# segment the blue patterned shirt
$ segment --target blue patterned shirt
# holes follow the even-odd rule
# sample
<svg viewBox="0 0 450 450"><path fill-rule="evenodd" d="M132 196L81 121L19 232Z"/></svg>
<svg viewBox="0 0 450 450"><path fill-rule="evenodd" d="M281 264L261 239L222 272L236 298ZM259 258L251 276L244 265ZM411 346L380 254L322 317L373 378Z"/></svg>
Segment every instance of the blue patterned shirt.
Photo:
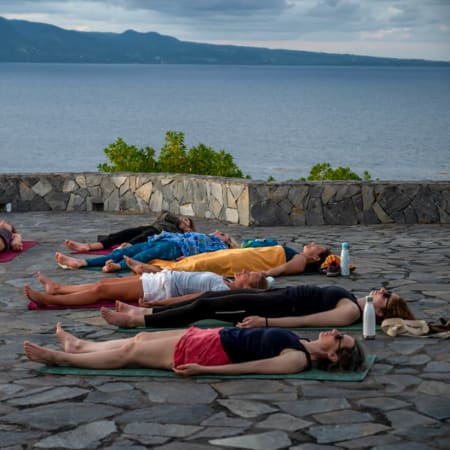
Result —
<svg viewBox="0 0 450 450"><path fill-rule="evenodd" d="M230 248L222 240L213 234L207 235L209 234L195 232L177 233L172 233L163 231L162 233L148 238L148 242L152 242L160 240L168 241L177 244L184 256L191 256L200 253L210 252Z"/></svg>

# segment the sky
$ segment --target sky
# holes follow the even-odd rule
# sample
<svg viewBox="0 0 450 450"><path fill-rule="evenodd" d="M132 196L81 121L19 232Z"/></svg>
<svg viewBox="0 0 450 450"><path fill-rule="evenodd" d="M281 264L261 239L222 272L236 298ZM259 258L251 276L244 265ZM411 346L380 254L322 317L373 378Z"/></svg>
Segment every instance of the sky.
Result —
<svg viewBox="0 0 450 450"><path fill-rule="evenodd" d="M141 32L156 32L186 41L274 48L401 58L412 58L450 61L450 0L94 0L0 0L0 16L10 19L20 19L48 23L64 28L82 31L121 32L131 29Z"/></svg>

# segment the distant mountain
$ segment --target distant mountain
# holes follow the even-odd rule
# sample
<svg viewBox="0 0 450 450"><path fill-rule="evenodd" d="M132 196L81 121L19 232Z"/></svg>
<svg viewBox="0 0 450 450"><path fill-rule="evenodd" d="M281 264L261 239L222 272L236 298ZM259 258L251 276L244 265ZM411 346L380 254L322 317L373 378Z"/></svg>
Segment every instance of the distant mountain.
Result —
<svg viewBox="0 0 450 450"><path fill-rule="evenodd" d="M383 58L345 54L336 54L286 50L274 50L262 48L226 45L215 45L182 41L173 37L161 35L155 32L141 33L130 30L120 33L82 32L63 29L49 24L7 19L0 17L0 62L80 63L200 64L245 65L347 65L362 66L366 65L425 66L450 66L450 62L441 62L411 59Z"/></svg>

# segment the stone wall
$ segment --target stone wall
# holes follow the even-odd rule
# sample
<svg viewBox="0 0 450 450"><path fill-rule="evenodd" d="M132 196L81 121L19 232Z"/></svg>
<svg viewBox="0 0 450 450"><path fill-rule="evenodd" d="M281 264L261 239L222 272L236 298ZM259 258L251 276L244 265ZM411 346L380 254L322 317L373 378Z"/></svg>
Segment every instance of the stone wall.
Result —
<svg viewBox="0 0 450 450"><path fill-rule="evenodd" d="M295 182L273 183L240 179L170 174L86 173L47 173L43 174L0 174L0 211L71 211L76 210L91 211L158 212L164 209L194 217L212 218L245 225L341 225L395 223L406 224L421 223L450 224L450 182Z"/></svg>

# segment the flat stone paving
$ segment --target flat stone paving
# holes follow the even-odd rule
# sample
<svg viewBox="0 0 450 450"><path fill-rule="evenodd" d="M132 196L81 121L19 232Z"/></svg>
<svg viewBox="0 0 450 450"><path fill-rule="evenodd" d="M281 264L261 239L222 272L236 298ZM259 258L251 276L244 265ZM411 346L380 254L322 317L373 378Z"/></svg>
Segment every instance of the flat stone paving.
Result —
<svg viewBox="0 0 450 450"><path fill-rule="evenodd" d="M369 352L377 354L377 361L364 382L327 382L292 380L226 380L164 379L64 376L43 376L38 373L39 365L23 358L23 339L55 346L54 325L60 320L69 331L86 338L103 339L123 337L116 329L104 323L96 310L27 311L22 288L24 284L41 289L35 275L38 270L64 283L90 282L110 275L85 270L64 271L55 265L54 251L65 251L63 239L92 240L96 235L150 221L147 216L98 212L90 213L61 213L41 212L4 215L23 232L24 238L39 241L39 245L0 267L1 294L0 299L0 449L42 448L138 450L148 448L171 450L238 448L264 450L287 449L298 450L341 449L450 449L450 341L436 338L389 337L379 333L375 341L365 342ZM357 227L338 226L250 228L199 219L198 229L209 233L217 228L231 232L237 239L271 237L297 248L310 241L327 244L337 253L342 240L350 243L352 261L358 268L350 278L327 278L321 274L277 278L276 286L301 283L322 284L338 283L361 295L381 285L394 290L408 300L418 317L429 320L450 316L450 226L426 225L404 226L392 225ZM303 334L310 337L316 334L310 331Z"/></svg>

